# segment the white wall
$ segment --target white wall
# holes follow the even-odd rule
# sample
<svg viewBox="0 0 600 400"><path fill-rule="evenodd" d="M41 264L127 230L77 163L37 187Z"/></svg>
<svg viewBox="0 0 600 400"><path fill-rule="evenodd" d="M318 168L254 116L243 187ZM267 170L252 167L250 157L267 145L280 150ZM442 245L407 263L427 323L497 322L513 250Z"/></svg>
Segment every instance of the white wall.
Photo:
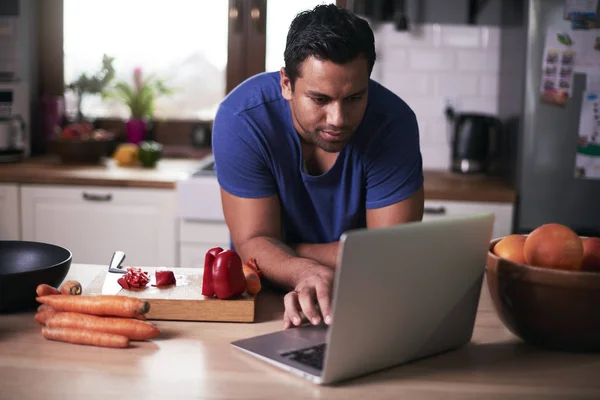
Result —
<svg viewBox="0 0 600 400"><path fill-rule="evenodd" d="M499 47L500 27L438 25L433 23L411 28L408 32L396 31L391 23L374 25L377 59L372 77L404 99L415 111L419 124L424 168L433 169L447 169L449 165L450 149L449 138L450 126L444 115L445 101L450 101L457 111L496 113L498 101Z"/></svg>

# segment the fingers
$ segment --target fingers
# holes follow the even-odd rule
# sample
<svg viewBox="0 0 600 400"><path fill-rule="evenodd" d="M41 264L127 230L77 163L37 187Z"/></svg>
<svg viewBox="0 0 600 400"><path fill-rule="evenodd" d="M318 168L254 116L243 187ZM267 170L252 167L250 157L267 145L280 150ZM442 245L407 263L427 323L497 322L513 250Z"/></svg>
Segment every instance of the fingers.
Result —
<svg viewBox="0 0 600 400"><path fill-rule="evenodd" d="M285 309L284 316L284 329L288 329L292 324L298 326L302 323L302 319L300 313L300 305L298 299L298 293L292 291L284 296L284 305Z"/></svg>
<svg viewBox="0 0 600 400"><path fill-rule="evenodd" d="M324 322L329 325L331 322L330 296L330 289L327 284L321 283L316 285L316 293L317 301L319 305L320 311L324 319Z"/></svg>
<svg viewBox="0 0 600 400"><path fill-rule="evenodd" d="M301 289L298 295L298 300L300 304L301 308L303 312L307 318L313 325L317 325L321 322L321 318L320 313L317 309L315 305L316 301L315 296L315 289L312 287L305 287Z"/></svg>

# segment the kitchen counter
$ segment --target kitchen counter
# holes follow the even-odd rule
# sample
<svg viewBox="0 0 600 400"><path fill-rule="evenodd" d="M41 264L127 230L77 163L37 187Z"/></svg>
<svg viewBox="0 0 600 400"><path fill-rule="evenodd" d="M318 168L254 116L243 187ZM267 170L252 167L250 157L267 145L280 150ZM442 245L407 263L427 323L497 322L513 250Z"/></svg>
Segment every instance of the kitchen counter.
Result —
<svg viewBox="0 0 600 400"><path fill-rule="evenodd" d="M167 189L175 189L177 180L187 178L201 164L199 159L163 158L154 169L146 169L138 167L119 167L110 159L105 160L103 164L93 165L63 165L57 158L50 156L32 158L22 163L0 165L0 182L43 184L84 185L137 187ZM480 175L468 176L456 174L443 170L425 170L425 195L427 200L451 200L513 203L516 197L515 192L509 185L499 179Z"/></svg>
<svg viewBox="0 0 600 400"><path fill-rule="evenodd" d="M233 340L276 331L282 328L283 309L281 295L269 291L258 294L255 323L228 323L153 321L163 332L158 338L145 342L134 342L129 349L110 349L51 341L43 338L31 312L0 315L0 397L8 399L93 399L122 398L132 399L175 398L204 399L360 399L475 399L493 398L512 399L567 399L600 398L600 388L597 373L600 369L600 355L551 352L526 346L505 329L495 314L484 285L472 342L461 349L370 374L330 387L320 387L239 351L229 344ZM85 288L104 266L73 264L66 279L78 279Z"/></svg>
<svg viewBox="0 0 600 400"><path fill-rule="evenodd" d="M175 189L177 180L184 179L195 171L199 163L198 159L167 158L160 160L155 168L129 167L120 167L111 159L107 159L97 165L74 165L62 164L58 158L50 156L44 157L35 157L21 163L7 164L0 164L0 183L58 184L65 185L81 185L149 188L166 189Z"/></svg>
<svg viewBox="0 0 600 400"><path fill-rule="evenodd" d="M158 338L145 342L137 342L129 349L110 349L51 341L43 338L31 312L0 315L0 399L99 399L116 398L139 399L170 398L209 399L360 399L485 399L489 398L514 399L600 399L600 384L596 373L600 370L600 355L551 352L526 346L505 329L495 314L484 285L472 342L461 349L367 375L330 387L320 387L233 348L231 341L281 329L283 308L280 294L262 291L258 296L255 323L226 323L154 321L162 332ZM74 264L66 279L78 279L85 288L104 266Z"/></svg>

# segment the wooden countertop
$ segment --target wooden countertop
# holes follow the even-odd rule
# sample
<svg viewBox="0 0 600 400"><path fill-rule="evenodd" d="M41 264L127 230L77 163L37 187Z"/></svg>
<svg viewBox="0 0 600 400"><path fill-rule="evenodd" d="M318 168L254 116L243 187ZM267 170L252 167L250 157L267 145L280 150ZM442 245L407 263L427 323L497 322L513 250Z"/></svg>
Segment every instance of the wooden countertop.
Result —
<svg viewBox="0 0 600 400"><path fill-rule="evenodd" d="M57 157L48 156L32 158L24 162L11 164L0 164L0 182L41 184L82 185L130 187L168 189L175 189L177 181L185 178L196 169L199 164L199 159L183 159L169 158L161 159L155 168L129 167L120 167L111 159L105 159L102 164L94 165L72 165L62 164Z"/></svg>
<svg viewBox="0 0 600 400"><path fill-rule="evenodd" d="M99 399L116 398L139 399L290 399L417 399L421 400L486 399L600 399L600 386L597 375L600 370L600 355L551 352L527 346L505 329L493 310L484 284L473 336L471 343L458 350L378 372L330 387L320 387L235 349L230 345L231 341L282 329L282 307L281 295L268 292L259 293L256 312L256 322L251 324L154 321L163 332L160 337L148 342L135 342L135 347L124 349L108 349L49 341L43 338L31 312L0 315L0 397L10 399ZM78 279L85 287L104 266L74 265L66 279Z"/></svg>
<svg viewBox="0 0 600 400"><path fill-rule="evenodd" d="M11 164L0 164L0 182L44 184L115 186L169 189L175 189L177 180L184 179L198 167L200 159L165 158L160 160L156 168L151 169L122 167L117 166L112 160L108 159L102 164L96 165L64 165L54 156L32 158L24 162ZM495 202L513 203L516 197L515 192L509 185L499 179L480 175L469 176L456 174L443 170L424 170L426 200L445 200Z"/></svg>

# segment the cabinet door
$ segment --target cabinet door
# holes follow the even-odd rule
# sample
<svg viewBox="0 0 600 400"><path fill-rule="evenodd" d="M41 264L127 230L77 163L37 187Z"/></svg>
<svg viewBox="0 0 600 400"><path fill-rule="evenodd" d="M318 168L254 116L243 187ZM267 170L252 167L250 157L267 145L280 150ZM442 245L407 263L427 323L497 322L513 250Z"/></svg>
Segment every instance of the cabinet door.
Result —
<svg viewBox="0 0 600 400"><path fill-rule="evenodd" d="M479 213L490 212L494 214L495 218L492 236L494 238L505 236L512 233L513 205L509 203L479 202L444 201L426 200L423 221L452 216L466 215Z"/></svg>
<svg viewBox="0 0 600 400"><path fill-rule="evenodd" d="M179 249L179 253L180 266L186 268L203 268L205 254L210 248L219 247L226 249L230 247L229 238L229 232L227 226L224 222L206 221L197 221L181 220L179 226L179 238L180 242Z"/></svg>
<svg viewBox="0 0 600 400"><path fill-rule="evenodd" d="M17 184L0 184L0 240L20 240L21 236L19 213L19 188Z"/></svg>
<svg viewBox="0 0 600 400"><path fill-rule="evenodd" d="M163 266L172 267L177 265L176 248L176 196L173 190L130 188L23 185L22 190L22 218L24 239L53 243L68 248L73 254L73 263L108 264L114 251L120 250L126 253L125 266Z"/></svg>

